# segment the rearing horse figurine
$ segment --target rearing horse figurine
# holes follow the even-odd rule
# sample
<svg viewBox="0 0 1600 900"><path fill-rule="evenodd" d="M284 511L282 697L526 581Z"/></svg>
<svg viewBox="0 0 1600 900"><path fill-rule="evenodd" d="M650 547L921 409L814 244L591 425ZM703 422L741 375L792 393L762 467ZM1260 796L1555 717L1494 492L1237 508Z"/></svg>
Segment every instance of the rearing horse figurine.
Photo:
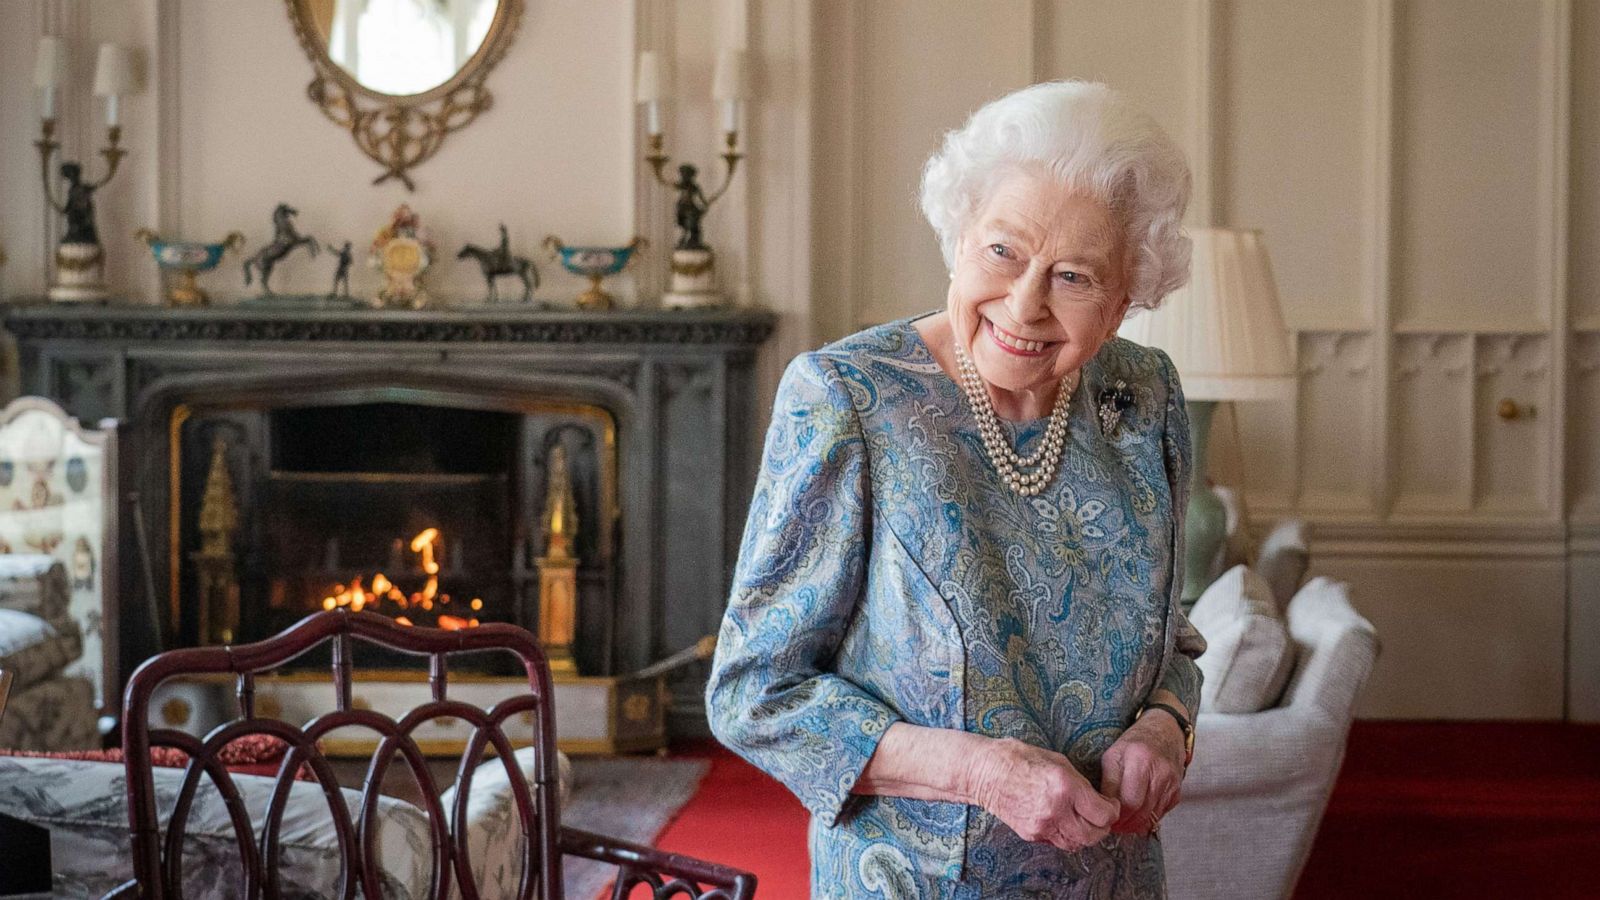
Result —
<svg viewBox="0 0 1600 900"><path fill-rule="evenodd" d="M252 265L259 269L264 295L273 295L269 282L274 266L298 246L308 246L313 259L317 255L319 248L318 242L312 237L299 235L294 225L294 217L298 215L298 210L279 202L273 213L274 236L272 242L244 261L244 276L246 286L252 283Z"/></svg>
<svg viewBox="0 0 1600 900"><path fill-rule="evenodd" d="M507 227L500 223L500 245L492 250L469 244L463 247L458 254L457 259L471 257L477 260L488 287L488 300L492 303L498 301L496 279L501 276L513 275L520 278L524 286L522 301L527 302L531 300L533 290L540 284L540 277L537 269L528 258L511 254Z"/></svg>

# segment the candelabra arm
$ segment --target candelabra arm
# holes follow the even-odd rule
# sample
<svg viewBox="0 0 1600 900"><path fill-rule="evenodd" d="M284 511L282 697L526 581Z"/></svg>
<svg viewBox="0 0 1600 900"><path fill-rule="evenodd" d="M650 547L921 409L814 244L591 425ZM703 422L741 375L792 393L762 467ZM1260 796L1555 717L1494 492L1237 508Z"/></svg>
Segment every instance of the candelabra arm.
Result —
<svg viewBox="0 0 1600 900"><path fill-rule="evenodd" d="M730 150L722 155L725 165L725 174L724 181L718 189L706 198L707 206L714 204L730 187L737 165L744 155L730 149Z"/></svg>
<svg viewBox="0 0 1600 900"><path fill-rule="evenodd" d="M663 136L659 134L649 135L649 152L644 159L651 164L656 180L662 185L669 188L674 186L673 182L663 175L666 166L670 161L670 157L663 151Z"/></svg>
<svg viewBox="0 0 1600 900"><path fill-rule="evenodd" d="M65 214L65 201L57 202L52 187L50 175L50 165L61 144L54 140L55 121L51 119L42 119L41 139L33 143L40 153L41 179L46 201L57 213Z"/></svg>
<svg viewBox="0 0 1600 900"><path fill-rule="evenodd" d="M122 158L127 155L127 151L120 148L120 126L108 126L108 145L99 151L106 161L108 167L105 176L91 185L96 190L108 183L115 175Z"/></svg>

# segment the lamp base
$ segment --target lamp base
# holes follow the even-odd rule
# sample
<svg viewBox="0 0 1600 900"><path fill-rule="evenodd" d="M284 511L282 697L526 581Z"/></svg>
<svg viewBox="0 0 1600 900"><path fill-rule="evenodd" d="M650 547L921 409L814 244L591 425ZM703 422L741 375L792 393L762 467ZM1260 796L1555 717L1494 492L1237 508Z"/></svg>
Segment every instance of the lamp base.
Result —
<svg viewBox="0 0 1600 900"><path fill-rule="evenodd" d="M669 290L661 296L661 305L665 308L699 308L722 306L726 300L715 288L714 255L710 248L693 249L677 249L673 251L671 262L671 278Z"/></svg>
<svg viewBox="0 0 1600 900"><path fill-rule="evenodd" d="M1206 479L1209 433L1217 401L1187 401L1193 448L1190 496L1185 521L1184 586L1181 596L1181 607L1186 614L1211 582L1211 567L1226 538L1226 512L1223 503Z"/></svg>
<svg viewBox="0 0 1600 900"><path fill-rule="evenodd" d="M110 293L103 283L104 254L100 245L96 243L64 243L58 245L55 256L56 266L56 280L47 291L51 301L64 302L98 302L106 300Z"/></svg>

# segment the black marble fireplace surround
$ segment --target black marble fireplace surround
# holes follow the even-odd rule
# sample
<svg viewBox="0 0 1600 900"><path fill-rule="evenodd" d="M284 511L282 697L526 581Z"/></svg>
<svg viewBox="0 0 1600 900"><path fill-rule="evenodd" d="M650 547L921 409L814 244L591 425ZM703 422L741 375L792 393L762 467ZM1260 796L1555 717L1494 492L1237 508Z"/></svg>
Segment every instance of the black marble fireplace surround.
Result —
<svg viewBox="0 0 1600 900"><path fill-rule="evenodd" d="M380 568L397 560L372 546L388 527L396 538L431 516L450 520L444 543L445 585L484 595L486 618L534 624L537 586L529 561L542 545L539 520L549 448L561 443L569 456L580 521L580 664L588 675L637 670L717 629L739 540L760 436L751 383L755 353L775 324L771 314L755 311L544 312L509 308L409 312L249 306L178 310L124 306L6 305L0 319L18 342L23 392L51 397L86 423L111 416L126 421L156 593L155 601L124 602L125 672L153 648L137 644L154 612L174 643L198 641L190 553L198 547L197 513L215 439L220 437L242 512L238 546L244 638L300 614L303 590L283 587L290 568L307 578ZM684 729L703 727L699 685L692 677L677 686L674 717ZM333 503L350 509L353 532L330 543ZM132 528L125 530L123 553L140 553Z"/></svg>

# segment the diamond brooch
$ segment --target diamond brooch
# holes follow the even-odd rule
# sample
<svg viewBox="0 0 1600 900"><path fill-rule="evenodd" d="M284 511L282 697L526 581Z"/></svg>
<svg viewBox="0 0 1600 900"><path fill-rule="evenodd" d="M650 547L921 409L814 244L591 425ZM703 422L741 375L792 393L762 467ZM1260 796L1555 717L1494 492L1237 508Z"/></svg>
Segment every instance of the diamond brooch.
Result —
<svg viewBox="0 0 1600 900"><path fill-rule="evenodd" d="M1097 416L1103 435L1110 437L1119 425L1124 412L1134 406L1135 398L1125 381L1118 379L1115 384L1100 391L1097 397Z"/></svg>

